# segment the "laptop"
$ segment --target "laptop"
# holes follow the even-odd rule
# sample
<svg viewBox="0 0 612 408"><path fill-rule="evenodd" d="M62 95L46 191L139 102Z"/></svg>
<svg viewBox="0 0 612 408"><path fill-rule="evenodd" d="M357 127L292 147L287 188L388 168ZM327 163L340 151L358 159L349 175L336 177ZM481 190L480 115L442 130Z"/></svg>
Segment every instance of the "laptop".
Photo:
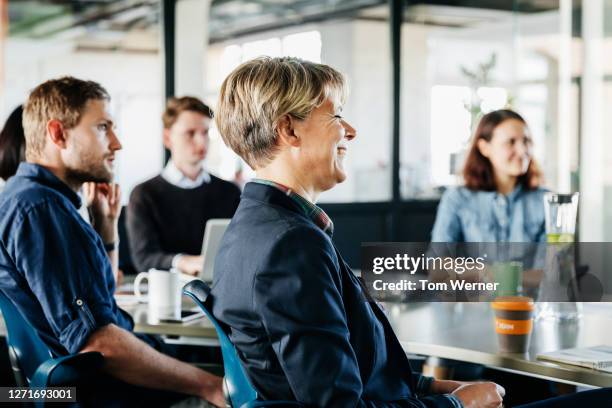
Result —
<svg viewBox="0 0 612 408"><path fill-rule="evenodd" d="M232 219L209 219L206 223L202 246L201 254L203 258L203 264L202 269L197 276L193 276L182 273L180 274L181 280L185 283L197 278L208 284L212 283L213 279L214 261L220 245L221 240L231 220Z"/></svg>
<svg viewBox="0 0 612 408"><path fill-rule="evenodd" d="M198 278L207 283L211 283L213 279L214 261L220 245L221 240L231 220L232 219L209 219L206 224L202 246L203 266Z"/></svg>
<svg viewBox="0 0 612 408"><path fill-rule="evenodd" d="M206 224L202 246L203 266L201 271L197 277L210 285L213 281L214 261L220 245L221 240L231 220L232 219L209 219ZM185 323L203 317L204 313L198 308L181 309L181 317L178 319L160 319L165 322L180 323ZM181 273L181 279L184 284L196 278L196 277Z"/></svg>

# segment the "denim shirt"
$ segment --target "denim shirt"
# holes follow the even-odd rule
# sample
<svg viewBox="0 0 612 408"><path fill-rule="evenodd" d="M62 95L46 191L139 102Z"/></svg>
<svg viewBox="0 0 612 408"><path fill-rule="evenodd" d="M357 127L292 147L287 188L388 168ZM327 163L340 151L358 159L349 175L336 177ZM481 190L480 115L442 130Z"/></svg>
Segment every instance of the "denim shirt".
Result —
<svg viewBox="0 0 612 408"><path fill-rule="evenodd" d="M29 322L55 355L78 352L84 345L91 334L100 327L113 323L129 331L133 330L133 320L118 307L113 297L115 286L111 265L101 239L95 231L77 212L80 202L78 195L48 170L35 164L21 163L16 175L9 180L0 196L0 288Z"/></svg>
<svg viewBox="0 0 612 408"><path fill-rule="evenodd" d="M533 190L527 190L519 185L508 195L500 194L494 191L475 191L462 187L449 188L444 194L439 205L436 219L432 233L432 242L546 242L545 229L544 198L545 190L540 188Z"/></svg>

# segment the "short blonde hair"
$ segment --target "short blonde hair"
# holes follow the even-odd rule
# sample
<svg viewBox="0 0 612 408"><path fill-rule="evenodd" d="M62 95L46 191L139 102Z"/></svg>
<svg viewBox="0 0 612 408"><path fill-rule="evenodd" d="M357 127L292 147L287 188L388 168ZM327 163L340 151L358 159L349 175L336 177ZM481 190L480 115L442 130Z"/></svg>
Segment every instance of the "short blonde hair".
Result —
<svg viewBox="0 0 612 408"><path fill-rule="evenodd" d="M224 81L221 88L216 118L217 125L224 142L254 169L265 165L273 159L276 153L276 128L279 120L287 114L301 120L306 119L313 110L324 102L327 98L334 97L343 103L348 91L345 79L341 73L327 65L315 63L291 57L274 58L268 57L260 57L244 63L235 69Z"/></svg>
<svg viewBox="0 0 612 408"><path fill-rule="evenodd" d="M93 81L87 81L68 76L57 79L49 80L37 86L30 94L24 107L23 116L23 123L26 146L26 159L31 159L39 156L45 146L47 122L54 119L61 121L65 129L74 128L79 122L89 100L111 100L108 92L99 84Z"/></svg>
<svg viewBox="0 0 612 408"><path fill-rule="evenodd" d="M166 108L162 116L162 118L164 129L169 129L176 121L181 113L185 111L190 111L199 113L209 118L213 119L213 112L210 107L197 98L189 96L185 96L179 98L173 97L169 99L166 105Z"/></svg>

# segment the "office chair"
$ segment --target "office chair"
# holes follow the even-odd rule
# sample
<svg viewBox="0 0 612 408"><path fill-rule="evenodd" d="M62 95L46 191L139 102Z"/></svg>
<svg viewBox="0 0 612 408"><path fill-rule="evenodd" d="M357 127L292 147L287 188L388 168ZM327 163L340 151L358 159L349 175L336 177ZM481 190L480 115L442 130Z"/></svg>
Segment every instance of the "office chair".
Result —
<svg viewBox="0 0 612 408"><path fill-rule="evenodd" d="M302 407L302 404L294 401L269 401L261 400L245 373L238 356L237 352L220 323L212 314L212 311L207 308L206 301L211 291L210 287L202 281L196 279L184 286L183 293L191 298L202 310L213 324L217 333L221 347L225 374L224 379L224 391L226 395L226 399L231 407L240 408L253 408L279 406L290 407Z"/></svg>
<svg viewBox="0 0 612 408"><path fill-rule="evenodd" d="M54 358L50 350L43 342L35 331L17 309L10 299L0 290L0 308L8 331L7 342L11 366L17 385L21 387L42 388L54 386L70 386L75 384L99 370L103 363L103 357L101 353L91 352L75 354ZM42 401L38 401L36 405L42 405Z"/></svg>

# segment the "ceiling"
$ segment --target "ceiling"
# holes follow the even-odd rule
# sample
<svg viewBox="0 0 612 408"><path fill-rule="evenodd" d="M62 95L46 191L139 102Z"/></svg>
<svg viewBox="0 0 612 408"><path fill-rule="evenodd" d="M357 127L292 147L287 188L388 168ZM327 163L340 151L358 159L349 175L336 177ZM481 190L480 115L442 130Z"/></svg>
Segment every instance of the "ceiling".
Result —
<svg viewBox="0 0 612 408"><path fill-rule="evenodd" d="M58 37L75 39L83 48L124 49L156 51L159 42L160 0L9 0L9 36L38 39ZM387 0L213 0L210 13L209 34L212 43L259 31L330 19L354 18L384 20L388 19ZM559 0L445 0L415 1L411 0L404 16L404 21L416 21L420 23L447 26L464 26L499 18L509 12L532 13L558 9Z"/></svg>

